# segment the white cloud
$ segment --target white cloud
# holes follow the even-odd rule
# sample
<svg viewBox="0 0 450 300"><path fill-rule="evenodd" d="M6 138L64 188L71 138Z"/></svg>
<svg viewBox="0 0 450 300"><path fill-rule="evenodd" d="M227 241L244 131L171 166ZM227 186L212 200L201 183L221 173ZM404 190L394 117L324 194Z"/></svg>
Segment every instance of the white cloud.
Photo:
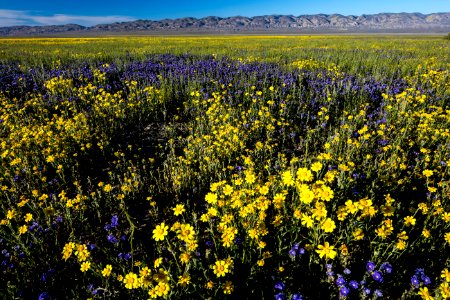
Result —
<svg viewBox="0 0 450 300"><path fill-rule="evenodd" d="M26 18L26 13L25 11L5 10L0 9L0 26L11 26L22 25L26 25L26 21L25 16Z"/></svg>
<svg viewBox="0 0 450 300"><path fill-rule="evenodd" d="M132 21L136 19L128 16L85 16L75 15L57 14L48 16L38 15L30 11L8 10L4 10L0 9L0 27L8 26L29 25L53 25L76 24L87 26L118 22Z"/></svg>

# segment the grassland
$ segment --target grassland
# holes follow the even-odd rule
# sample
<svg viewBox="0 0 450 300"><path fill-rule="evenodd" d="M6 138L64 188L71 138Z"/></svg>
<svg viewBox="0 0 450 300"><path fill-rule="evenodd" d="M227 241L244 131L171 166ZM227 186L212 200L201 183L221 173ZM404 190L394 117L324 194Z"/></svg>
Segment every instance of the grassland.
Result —
<svg viewBox="0 0 450 300"><path fill-rule="evenodd" d="M188 37L134 37L29 39L25 38L0 40L0 52L3 60L16 61L25 66L31 65L36 66L52 64L58 61L65 63L78 62L114 62L120 65L126 63L130 60L142 60L153 54L182 54L227 56L234 59L255 60L260 60L284 64L297 60L312 59L318 60L325 64L335 64L345 71L356 74L363 74L367 73L379 75L395 73L402 75L409 74L415 71L417 65L426 63L431 59L436 60L440 67L446 67L450 60L448 43L441 36L386 36L372 35L338 36L314 35L312 36L256 36Z"/></svg>
<svg viewBox="0 0 450 300"><path fill-rule="evenodd" d="M158 298L181 299L369 299L450 298L450 43L442 37L424 36L314 36L139 37L0 39L0 262L0 296L9 299L139 299Z"/></svg>

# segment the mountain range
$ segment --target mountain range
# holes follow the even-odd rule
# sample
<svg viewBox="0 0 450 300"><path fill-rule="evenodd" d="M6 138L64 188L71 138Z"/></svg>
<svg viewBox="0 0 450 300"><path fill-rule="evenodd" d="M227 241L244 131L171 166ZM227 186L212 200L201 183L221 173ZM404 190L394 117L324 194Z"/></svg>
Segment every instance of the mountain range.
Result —
<svg viewBox="0 0 450 300"><path fill-rule="evenodd" d="M156 21L150 20L141 20L103 24L87 27L75 24L44 26L22 26L0 27L0 36L32 36L55 35L94 35L122 33L150 34L155 33L202 33L206 32L215 33L245 33L284 32L288 33L341 32L444 32L450 31L450 13L434 13L430 14L412 13L381 13L375 14L355 16L351 15L347 16L339 14L322 14L294 16L290 15L272 15L249 17L237 16L224 18L212 16L201 18L190 17L174 19L165 19Z"/></svg>

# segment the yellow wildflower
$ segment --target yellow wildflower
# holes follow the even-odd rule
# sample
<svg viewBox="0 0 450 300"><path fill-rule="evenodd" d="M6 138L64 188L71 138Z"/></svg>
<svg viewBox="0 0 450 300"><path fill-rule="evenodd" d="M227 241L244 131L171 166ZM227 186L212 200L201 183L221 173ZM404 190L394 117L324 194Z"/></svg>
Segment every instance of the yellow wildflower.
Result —
<svg viewBox="0 0 450 300"><path fill-rule="evenodd" d="M323 232L329 233L333 232L336 227L335 222L330 218L328 218L322 223L321 228L323 230L325 231Z"/></svg>
<svg viewBox="0 0 450 300"><path fill-rule="evenodd" d="M325 185L322 185L322 186L320 189L318 194L319 198L320 198L325 201L329 201L334 198L334 193L331 188Z"/></svg>
<svg viewBox="0 0 450 300"><path fill-rule="evenodd" d="M343 244L342 244L339 249L340 249L341 253L343 256L347 256L349 253L347 245Z"/></svg>
<svg viewBox="0 0 450 300"><path fill-rule="evenodd" d="M320 245L318 246L318 250L316 250L316 253L318 253L320 257L321 258L325 257L326 259L331 258L329 259L333 259L336 257L337 253L334 249L334 246L330 246L329 242L325 242L324 245Z"/></svg>
<svg viewBox="0 0 450 300"><path fill-rule="evenodd" d="M178 233L177 237L181 240L185 242L187 242L194 239L195 230L194 229L190 224L181 224L179 230L176 232Z"/></svg>
<svg viewBox="0 0 450 300"><path fill-rule="evenodd" d="M217 202L217 194L213 193L208 193L207 195L206 193L205 199L207 203L212 204L216 204Z"/></svg>
<svg viewBox="0 0 450 300"><path fill-rule="evenodd" d="M169 235L168 234L168 228L169 228L163 221L161 224L156 226L156 227L153 231L153 239L156 241L160 241L164 240L165 236Z"/></svg>
<svg viewBox="0 0 450 300"><path fill-rule="evenodd" d="M306 214L302 214L301 220L301 224L306 227L309 228L311 228L313 225L313 220L310 216Z"/></svg>
<svg viewBox="0 0 450 300"><path fill-rule="evenodd" d="M163 282L168 283L170 279L168 271L165 270L161 268L159 268L157 273L153 274L153 280L155 280L157 282Z"/></svg>
<svg viewBox="0 0 450 300"><path fill-rule="evenodd" d="M184 287L188 285L190 282L191 277L187 274L182 274L184 275L179 276L178 284Z"/></svg>
<svg viewBox="0 0 450 300"><path fill-rule="evenodd" d="M450 244L450 232L449 232L445 234L444 237L445 241Z"/></svg>
<svg viewBox="0 0 450 300"><path fill-rule="evenodd" d="M66 260L71 256L75 247L75 243L71 242L70 242L66 244L65 245L62 252L63 254L63 259Z"/></svg>
<svg viewBox="0 0 450 300"><path fill-rule="evenodd" d="M227 184L226 184L223 189L223 191L224 195L228 195L227 196L232 194L233 190L233 187Z"/></svg>
<svg viewBox="0 0 450 300"><path fill-rule="evenodd" d="M231 281L226 281L224 287L223 286L224 292L224 294L231 294L233 292L234 288Z"/></svg>
<svg viewBox="0 0 450 300"><path fill-rule="evenodd" d="M427 176L427 178L432 176L433 175L433 171L431 170L426 169L426 171L425 169L422 173L426 178Z"/></svg>
<svg viewBox="0 0 450 300"><path fill-rule="evenodd" d="M28 227L25 225L21 226L19 229L19 233L20 235L24 234L28 231Z"/></svg>
<svg viewBox="0 0 450 300"><path fill-rule="evenodd" d="M443 222L450 223L450 212L446 212L442 213L441 218L445 221Z"/></svg>
<svg viewBox="0 0 450 300"><path fill-rule="evenodd" d="M422 232L422 236L425 238L429 238L431 235L430 231L428 229L424 228Z"/></svg>
<svg viewBox="0 0 450 300"><path fill-rule="evenodd" d="M286 170L288 171L284 171L281 175L282 181L284 185L288 186L292 186L294 183L294 181L292 177L291 172L290 170Z"/></svg>
<svg viewBox="0 0 450 300"><path fill-rule="evenodd" d="M138 278L136 274L132 272L131 272L127 274L123 280L123 284L124 283L126 288L129 289L134 289L139 287L139 283Z"/></svg>
<svg viewBox="0 0 450 300"><path fill-rule="evenodd" d="M88 250L86 245L82 244L79 244L76 246L77 250L75 251L75 255L76 255L79 262L85 261L90 255L89 251Z"/></svg>
<svg viewBox="0 0 450 300"><path fill-rule="evenodd" d="M31 213L27 213L24 218L25 222L28 222L32 220L33 218L32 214Z"/></svg>
<svg viewBox="0 0 450 300"><path fill-rule="evenodd" d="M13 219L14 215L15 215L15 211L13 210L8 210L6 216L7 219L9 220Z"/></svg>
<svg viewBox="0 0 450 300"><path fill-rule="evenodd" d="M300 201L303 203L307 204L311 203L314 199L315 195L314 195L313 191L311 191L307 185L302 184L299 189L300 195Z"/></svg>
<svg viewBox="0 0 450 300"><path fill-rule="evenodd" d="M156 287L155 285L156 294L160 297L167 296L169 291L170 291L170 287L168 283L166 282L160 281Z"/></svg>
<svg viewBox="0 0 450 300"><path fill-rule="evenodd" d="M183 204L178 204L173 208L171 209L174 211L174 215L177 216L181 215L184 211L185 213L185 208Z"/></svg>
<svg viewBox="0 0 450 300"><path fill-rule="evenodd" d="M408 226L414 226L416 223L416 219L412 216L408 216L404 218L405 225Z"/></svg>
<svg viewBox="0 0 450 300"><path fill-rule="evenodd" d="M428 288L426 287L421 287L419 290L418 295L421 296L422 299L426 300L430 300L434 299L429 293Z"/></svg>
<svg viewBox="0 0 450 300"><path fill-rule="evenodd" d="M407 245L405 241L400 239L399 239L396 244L395 247L399 250L403 250L405 249Z"/></svg>
<svg viewBox="0 0 450 300"><path fill-rule="evenodd" d="M140 271L139 274L141 277L145 277L150 275L151 274L151 270L146 266L147 267L143 267Z"/></svg>
<svg viewBox="0 0 450 300"><path fill-rule="evenodd" d="M80 270L83 272L85 272L90 269L91 263L87 261L84 261L81 265Z"/></svg>
<svg viewBox="0 0 450 300"><path fill-rule="evenodd" d="M311 165L311 170L317 173L318 172L322 169L323 166L322 163L318 162L316 162Z"/></svg>
<svg viewBox="0 0 450 300"><path fill-rule="evenodd" d="M355 240L355 241L362 240L364 238L364 234L362 229L358 228L352 233L352 234Z"/></svg>
<svg viewBox="0 0 450 300"><path fill-rule="evenodd" d="M233 227L229 227L226 225L225 225L221 236L224 248L225 247L231 247L231 246L234 242L235 235L239 232L238 231L237 229Z"/></svg>
<svg viewBox="0 0 450 300"><path fill-rule="evenodd" d="M448 282L444 282L440 284L439 289L441 293L442 298L445 299L449 299L450 297L450 287Z"/></svg>
<svg viewBox="0 0 450 300"><path fill-rule="evenodd" d="M250 170L246 170L245 173L245 179L246 183L250 185L254 183L256 181L256 177L254 173Z"/></svg>
<svg viewBox="0 0 450 300"><path fill-rule="evenodd" d="M110 275L112 270L112 266L109 264L108 263L102 271L102 276L105 277L109 277Z"/></svg>
<svg viewBox="0 0 450 300"><path fill-rule="evenodd" d="M150 289L148 292L148 296L149 295L151 299L156 299L158 296L156 292L156 288L152 288L154 289Z"/></svg>
<svg viewBox="0 0 450 300"><path fill-rule="evenodd" d="M228 268L229 266L225 260L218 260L220 261L216 261L214 267L213 265L213 269L214 275L215 273L217 277L225 276L225 274L229 272Z"/></svg>
<svg viewBox="0 0 450 300"><path fill-rule="evenodd" d="M345 203L346 208L348 212L348 213L355 214L358 210L358 209L357 205L354 204L352 200L347 200Z"/></svg>
<svg viewBox="0 0 450 300"><path fill-rule="evenodd" d="M154 267L157 268L162 264L163 259L164 258L160 257L154 260Z"/></svg>
<svg viewBox="0 0 450 300"><path fill-rule="evenodd" d="M189 253L185 252L181 253L179 257L180 260L183 264L187 264L189 261L191 257Z"/></svg>
<svg viewBox="0 0 450 300"><path fill-rule="evenodd" d="M312 179L313 181L313 175L311 171L306 168L298 168L296 172L297 181L302 182L310 182Z"/></svg>
<svg viewBox="0 0 450 300"><path fill-rule="evenodd" d="M450 282L450 272L446 267L443 271L442 269L441 275L441 279L442 277L446 282Z"/></svg>
<svg viewBox="0 0 450 300"><path fill-rule="evenodd" d="M114 188L109 184L106 184L103 188L104 191L108 193L109 192Z"/></svg>

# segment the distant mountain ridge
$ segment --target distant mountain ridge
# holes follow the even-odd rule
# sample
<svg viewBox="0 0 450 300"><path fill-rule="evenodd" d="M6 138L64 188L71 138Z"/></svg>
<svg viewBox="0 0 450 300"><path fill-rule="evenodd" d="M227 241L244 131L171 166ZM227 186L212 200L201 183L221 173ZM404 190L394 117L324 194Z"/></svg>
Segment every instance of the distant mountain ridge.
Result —
<svg viewBox="0 0 450 300"><path fill-rule="evenodd" d="M61 34L71 34L78 35L89 34L128 33L177 32L243 32L265 32L282 31L292 33L331 31L354 32L386 31L425 32L429 31L442 32L450 30L450 13L434 13L430 14L412 13L380 13L375 14L355 16L351 15L347 16L339 14L322 14L294 16L290 15L272 15L249 17L236 16L223 18L213 16L202 18L196 18L190 17L174 19L165 19L157 21L147 20L139 20L128 22L120 22L108 24L103 24L87 27L75 24L44 26L22 26L0 27L0 36L27 36Z"/></svg>

